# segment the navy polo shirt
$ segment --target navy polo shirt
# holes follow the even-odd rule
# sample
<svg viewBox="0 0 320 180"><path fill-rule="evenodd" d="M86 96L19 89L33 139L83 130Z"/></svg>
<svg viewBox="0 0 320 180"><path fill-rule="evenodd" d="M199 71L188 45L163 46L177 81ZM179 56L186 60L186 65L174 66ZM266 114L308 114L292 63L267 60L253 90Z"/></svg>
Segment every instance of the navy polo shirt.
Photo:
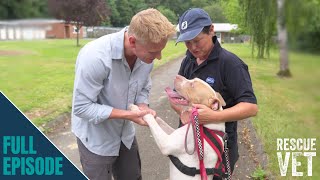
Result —
<svg viewBox="0 0 320 180"><path fill-rule="evenodd" d="M216 35L212 39L214 43L214 46L208 58L203 63L198 66L195 57L187 50L185 59L182 61L181 66L179 71L179 75L181 75L188 79L199 78L205 81L216 91L220 93L226 102L226 106L222 108L226 109L235 105L241 102L247 102L256 104L257 102L256 98L253 91L250 75L248 71L248 66L238 57L234 54L221 47L218 41ZM231 159L236 161L238 158L237 133L237 121L232 122L226 122L226 131L229 137L228 140L228 147L230 150L231 155Z"/></svg>

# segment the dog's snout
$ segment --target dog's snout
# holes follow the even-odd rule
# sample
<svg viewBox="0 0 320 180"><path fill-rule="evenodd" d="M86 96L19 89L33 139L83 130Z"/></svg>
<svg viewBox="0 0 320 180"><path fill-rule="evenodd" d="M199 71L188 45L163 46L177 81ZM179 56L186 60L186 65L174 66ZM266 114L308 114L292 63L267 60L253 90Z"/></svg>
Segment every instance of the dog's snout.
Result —
<svg viewBox="0 0 320 180"><path fill-rule="evenodd" d="M183 76L179 75L176 75L176 79L180 79L179 80L183 79Z"/></svg>

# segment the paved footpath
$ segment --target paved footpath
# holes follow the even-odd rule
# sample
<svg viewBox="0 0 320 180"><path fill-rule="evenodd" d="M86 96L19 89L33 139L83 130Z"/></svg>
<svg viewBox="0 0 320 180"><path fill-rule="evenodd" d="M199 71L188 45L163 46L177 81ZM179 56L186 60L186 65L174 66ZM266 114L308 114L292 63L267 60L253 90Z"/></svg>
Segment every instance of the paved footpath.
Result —
<svg viewBox="0 0 320 180"><path fill-rule="evenodd" d="M170 125L175 128L178 126L178 117L174 111L170 107L164 89L168 86L173 87L173 79L179 70L181 59L177 59L161 67L152 72L153 85L150 97L150 107L156 111L158 116L165 120ZM142 171L143 179L150 180L164 180L169 179L169 159L161 154L148 128L136 125L136 134L138 141L142 165ZM263 150L259 142L256 138L256 136L251 124L250 120L245 120L240 122L238 131L239 137L239 148L240 158L236 165L236 169L232 179L249 179L257 164L262 161L265 162L265 155L263 154ZM67 114L60 117L51 125L52 131L46 135L80 170L81 168L75 137L70 131L70 115ZM265 163L261 164L264 168Z"/></svg>

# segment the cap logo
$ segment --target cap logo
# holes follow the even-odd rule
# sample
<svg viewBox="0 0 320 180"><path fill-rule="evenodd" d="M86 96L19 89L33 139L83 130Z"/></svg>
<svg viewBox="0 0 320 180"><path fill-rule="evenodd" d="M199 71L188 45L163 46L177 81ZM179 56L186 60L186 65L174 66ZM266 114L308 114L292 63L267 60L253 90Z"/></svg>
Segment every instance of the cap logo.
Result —
<svg viewBox="0 0 320 180"><path fill-rule="evenodd" d="M188 21L184 21L181 25L181 29L183 30L187 29L187 25L188 27L187 22Z"/></svg>

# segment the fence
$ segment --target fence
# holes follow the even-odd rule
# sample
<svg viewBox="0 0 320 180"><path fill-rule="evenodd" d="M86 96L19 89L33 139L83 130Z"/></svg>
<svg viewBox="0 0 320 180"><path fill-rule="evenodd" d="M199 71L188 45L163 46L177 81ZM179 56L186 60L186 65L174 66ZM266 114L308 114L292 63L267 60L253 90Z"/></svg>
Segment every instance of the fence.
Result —
<svg viewBox="0 0 320 180"><path fill-rule="evenodd" d="M97 27L97 26L95 27L85 27L84 32L85 30L85 38L98 38L105 35L120 31L123 28L117 27L118 28L112 27L105 27L101 26Z"/></svg>

